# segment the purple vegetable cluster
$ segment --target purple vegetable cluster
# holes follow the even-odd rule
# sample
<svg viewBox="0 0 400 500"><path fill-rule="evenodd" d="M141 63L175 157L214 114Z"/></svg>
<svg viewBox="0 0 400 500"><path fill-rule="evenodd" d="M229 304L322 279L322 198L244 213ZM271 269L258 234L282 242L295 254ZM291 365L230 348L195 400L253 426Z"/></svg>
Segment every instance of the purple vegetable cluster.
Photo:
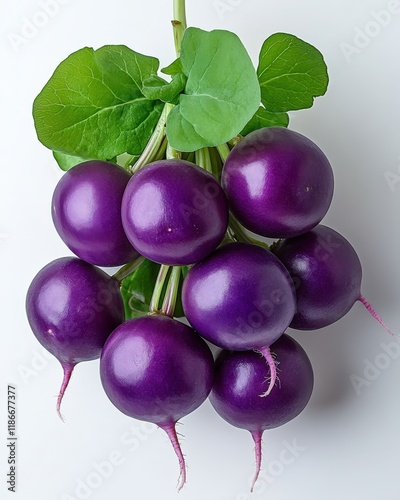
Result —
<svg viewBox="0 0 400 500"><path fill-rule="evenodd" d="M40 343L59 360L65 372L57 404L58 411L74 365L100 357L100 379L106 394L115 407L130 417L155 423L167 433L179 460L181 475L179 489L186 483L186 467L175 429L179 420L195 410L209 397L216 412L230 424L250 432L255 442L256 463L255 482L261 467L261 438L264 431L283 425L298 416L307 405L313 390L313 371L309 358L298 342L285 333L289 327L294 330L315 330L339 321L358 300L383 324L361 293L361 265L355 250L345 238L331 228L320 224L331 203L334 185L332 169L325 155L311 140L296 132L280 127L258 129L240 140L224 160L222 171L214 175L192 162L178 158L160 160L146 165L132 175L116 164L95 160L82 163L67 171L56 187L52 203L52 216L56 230L67 246L77 256L57 259L42 269L33 280L27 293L26 308L31 329ZM123 266L122 273L128 275L142 265L144 258L161 264L148 314L126 321L121 293L121 271L112 277L99 267ZM190 266L183 283L181 298L188 325L174 318L182 266ZM278 240L270 246L246 232ZM215 361L209 343L219 348Z"/></svg>

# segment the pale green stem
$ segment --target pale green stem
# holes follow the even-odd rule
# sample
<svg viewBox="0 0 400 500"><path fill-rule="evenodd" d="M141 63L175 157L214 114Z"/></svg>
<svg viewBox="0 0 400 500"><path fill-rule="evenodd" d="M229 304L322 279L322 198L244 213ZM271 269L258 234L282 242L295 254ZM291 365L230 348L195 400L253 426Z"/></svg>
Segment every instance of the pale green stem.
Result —
<svg viewBox="0 0 400 500"><path fill-rule="evenodd" d="M171 147L172 146L168 143L166 151L166 158L169 159L181 159L182 157L182 153L179 151Z"/></svg>
<svg viewBox="0 0 400 500"><path fill-rule="evenodd" d="M213 170L211 160L210 153L208 148L202 148L196 151L195 152L195 160L196 164L208 172L212 174L213 174Z"/></svg>
<svg viewBox="0 0 400 500"><path fill-rule="evenodd" d="M192 163L196 162L195 161L195 156L194 152L189 152L191 153L188 153L186 157L186 161L188 161Z"/></svg>
<svg viewBox="0 0 400 500"><path fill-rule="evenodd" d="M164 107L162 113L150 139L138 160L131 168L132 173L135 173L141 169L141 168L155 160L156 159L164 140L165 134L165 129L167 117L173 105L167 103Z"/></svg>
<svg viewBox="0 0 400 500"><path fill-rule="evenodd" d="M251 240L245 232L244 229L233 216L230 216L229 222L229 226L232 230L237 240L241 242L247 243L251 243Z"/></svg>
<svg viewBox="0 0 400 500"><path fill-rule="evenodd" d="M210 157L212 168L212 172L215 178L220 182L221 178L222 166L222 161L218 152L216 148L212 147L213 148L209 148Z"/></svg>
<svg viewBox="0 0 400 500"><path fill-rule="evenodd" d="M167 145L167 141L166 137L164 137L159 149L156 154L153 161L157 161L165 158L166 151Z"/></svg>
<svg viewBox="0 0 400 500"><path fill-rule="evenodd" d="M149 308L150 313L155 313L159 312L159 304L162 293L163 288L170 266L166 265L161 265L157 278L154 288Z"/></svg>
<svg viewBox="0 0 400 500"><path fill-rule="evenodd" d="M230 214L229 226L233 232L237 240L245 243L254 244L269 250L268 244L262 241L257 240L248 235L245 230L237 220Z"/></svg>
<svg viewBox="0 0 400 500"><path fill-rule="evenodd" d="M172 23L174 32L174 36L175 48L177 57L181 56L180 55L180 51L182 39L185 31L187 27L186 14L185 4L185 0L174 0L173 5L173 19Z"/></svg>
<svg viewBox="0 0 400 500"><path fill-rule="evenodd" d="M162 313L168 316L172 317L174 313L175 308L178 295L179 286L181 275L181 267L175 265L172 269L166 291L165 296L161 310Z"/></svg>
<svg viewBox="0 0 400 500"><path fill-rule="evenodd" d="M122 267L112 276L120 285L122 281L124 279L131 274L142 264L145 259L144 257L140 256L138 258Z"/></svg>
<svg viewBox="0 0 400 500"><path fill-rule="evenodd" d="M125 163L124 162L123 168L129 172L131 173L131 167L130 165L132 161L135 156L136 155L131 155Z"/></svg>
<svg viewBox="0 0 400 500"><path fill-rule="evenodd" d="M217 149L224 164L230 153L230 149L228 145L225 143L217 146Z"/></svg>
<svg viewBox="0 0 400 500"><path fill-rule="evenodd" d="M232 148L238 144L244 137L241 135L239 134L233 138L232 139L228 141L228 145Z"/></svg>

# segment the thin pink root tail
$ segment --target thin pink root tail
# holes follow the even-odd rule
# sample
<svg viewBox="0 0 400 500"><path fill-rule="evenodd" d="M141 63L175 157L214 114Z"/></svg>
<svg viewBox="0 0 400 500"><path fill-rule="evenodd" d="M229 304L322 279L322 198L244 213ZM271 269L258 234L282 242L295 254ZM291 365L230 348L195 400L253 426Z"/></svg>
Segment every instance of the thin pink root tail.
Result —
<svg viewBox="0 0 400 500"><path fill-rule="evenodd" d="M251 434L253 438L255 446L255 453L256 465L255 474L250 489L251 493L253 493L254 487L260 473L262 457L262 437L263 431L252 431Z"/></svg>
<svg viewBox="0 0 400 500"><path fill-rule="evenodd" d="M270 369L270 378L269 385L267 391L260 395L261 397L265 397L269 395L275 385L277 377L277 370L276 363L269 347L264 347L258 350L263 356L267 362L268 365Z"/></svg>
<svg viewBox="0 0 400 500"><path fill-rule="evenodd" d="M61 363L63 368L64 373L63 378L62 384L58 395L56 408L58 415L63 422L65 422L65 421L61 413L61 405L64 395L69 383L72 373L74 369L75 365Z"/></svg>
<svg viewBox="0 0 400 500"><path fill-rule="evenodd" d="M387 326L383 320L377 313L370 303L367 300L364 296L360 295L360 296L357 300L363 304L366 309L371 315L389 334L393 336L398 337L398 335L392 332Z"/></svg>
<svg viewBox="0 0 400 500"><path fill-rule="evenodd" d="M175 425L175 424L170 425L160 426L167 434L177 456L179 461L180 471L179 481L178 488L178 492L181 491L186 482L186 465L185 461L179 442L177 435Z"/></svg>

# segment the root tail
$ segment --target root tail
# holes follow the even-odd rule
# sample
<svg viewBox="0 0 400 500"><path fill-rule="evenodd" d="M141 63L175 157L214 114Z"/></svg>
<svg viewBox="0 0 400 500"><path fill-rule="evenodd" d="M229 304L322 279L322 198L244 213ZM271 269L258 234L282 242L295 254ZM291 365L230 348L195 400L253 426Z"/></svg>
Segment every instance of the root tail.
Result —
<svg viewBox="0 0 400 500"><path fill-rule="evenodd" d="M58 415L63 422L65 422L65 421L61 413L61 405L64 395L69 383L72 374L75 366L74 364L67 364L61 363L64 372L62 384L58 395L56 408Z"/></svg>
<svg viewBox="0 0 400 500"><path fill-rule="evenodd" d="M250 491L253 492L255 484L259 476L261 467L262 455L262 437L263 431L252 431L251 434L253 438L255 446L255 453L256 465L255 474L252 482Z"/></svg>
<svg viewBox="0 0 400 500"><path fill-rule="evenodd" d="M277 367L276 362L271 351L269 347L263 347L265 348L258 349L258 350L262 355L265 359L270 369L270 377L269 386L267 390L267 391L262 394L261 393L261 397L265 397L269 395L275 385L277 378Z"/></svg>
<svg viewBox="0 0 400 500"><path fill-rule="evenodd" d="M358 299L359 302L361 302L374 319L391 335L397 337L398 337L398 335L392 332L387 326L383 320L377 313L370 303L367 300L364 296L360 295Z"/></svg>
<svg viewBox="0 0 400 500"><path fill-rule="evenodd" d="M180 471L179 481L178 488L178 493L182 489L186 482L186 465L185 461L179 442L177 435L175 425L175 423L171 425L160 426L167 434L177 456L179 461Z"/></svg>

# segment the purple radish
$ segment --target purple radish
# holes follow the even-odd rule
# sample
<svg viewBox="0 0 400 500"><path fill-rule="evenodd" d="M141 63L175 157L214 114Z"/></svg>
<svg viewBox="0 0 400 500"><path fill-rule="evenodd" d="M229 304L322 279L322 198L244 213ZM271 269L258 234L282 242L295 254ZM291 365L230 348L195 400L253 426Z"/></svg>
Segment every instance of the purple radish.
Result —
<svg viewBox="0 0 400 500"><path fill-rule="evenodd" d="M195 330L207 340L224 349L239 350L256 350L262 352L271 369L270 387L263 394L268 395L275 383L276 377L275 364L268 347L279 338L289 325L295 312L295 295L293 283L288 272L278 259L269 251L256 245L241 243L231 243L221 247L207 258L190 269L184 282L182 292L182 302L186 318Z"/></svg>
<svg viewBox="0 0 400 500"><path fill-rule="evenodd" d="M121 219L121 204L124 191L131 177L124 169L112 163L94 160L81 163L65 173L58 183L53 194L52 207L52 215L54 224L59 235L72 252L82 259L92 264L100 266L118 266L134 260L139 255L128 240L124 232Z"/></svg>
<svg viewBox="0 0 400 500"><path fill-rule="evenodd" d="M232 212L245 227L258 234L274 238L292 237L309 231L320 222L325 215L332 200L334 185L333 173L329 161L316 144L306 137L294 131L278 127L270 127L257 130L249 134L234 147L226 160L222 174L222 184L228 198Z"/></svg>
<svg viewBox="0 0 400 500"><path fill-rule="evenodd" d="M264 431L278 427L290 421L300 414L306 406L312 394L314 377L311 363L304 349L288 335L284 334L270 347L279 362L279 384L275 386L267 398L258 397L263 390L265 382L270 376L269 368L257 353L250 351L246 352L222 351L216 359L213 388L210 395L210 401L217 413L225 420L232 425L249 431L253 438L255 445L256 469L251 488L252 492L260 472L262 451L262 436Z"/></svg>
<svg viewBox="0 0 400 500"><path fill-rule="evenodd" d="M300 330L315 330L332 324L344 316L352 307L356 301L361 302L371 314L390 334L394 335L388 328L369 303L361 293L362 268L357 253L347 239L334 230L326 226L320 225L304 235L278 242L274 252L288 270L296 286L297 298L297 310L289 327Z"/></svg>
<svg viewBox="0 0 400 500"><path fill-rule="evenodd" d="M192 264L201 260L211 253L222 241L228 225L228 206L225 194L214 177L198 166L184 160L161 160L148 165L132 177L123 196L122 209L122 219L124 228L128 238L140 254L153 261L163 264L180 266Z"/></svg>
<svg viewBox="0 0 400 500"><path fill-rule="evenodd" d="M26 300L26 313L32 330L39 342L60 361L64 372L64 377L57 401L57 412L62 419L60 409L62 400L74 368L80 362L98 359L105 342L114 329L124 320L124 307L117 282L103 271L77 258L67 257L55 260L43 268L34 278L29 288Z"/></svg>
<svg viewBox="0 0 400 500"><path fill-rule="evenodd" d="M152 315L131 320L119 326L111 335L105 345L101 356L100 367L101 380L105 391L112 403L124 414L137 419L155 423L166 432L178 457L180 466L180 491L186 482L186 464L178 440L175 427L178 420L192 412L204 402L211 390L213 377L213 358L209 347L191 328L169 317L161 315Z"/></svg>

